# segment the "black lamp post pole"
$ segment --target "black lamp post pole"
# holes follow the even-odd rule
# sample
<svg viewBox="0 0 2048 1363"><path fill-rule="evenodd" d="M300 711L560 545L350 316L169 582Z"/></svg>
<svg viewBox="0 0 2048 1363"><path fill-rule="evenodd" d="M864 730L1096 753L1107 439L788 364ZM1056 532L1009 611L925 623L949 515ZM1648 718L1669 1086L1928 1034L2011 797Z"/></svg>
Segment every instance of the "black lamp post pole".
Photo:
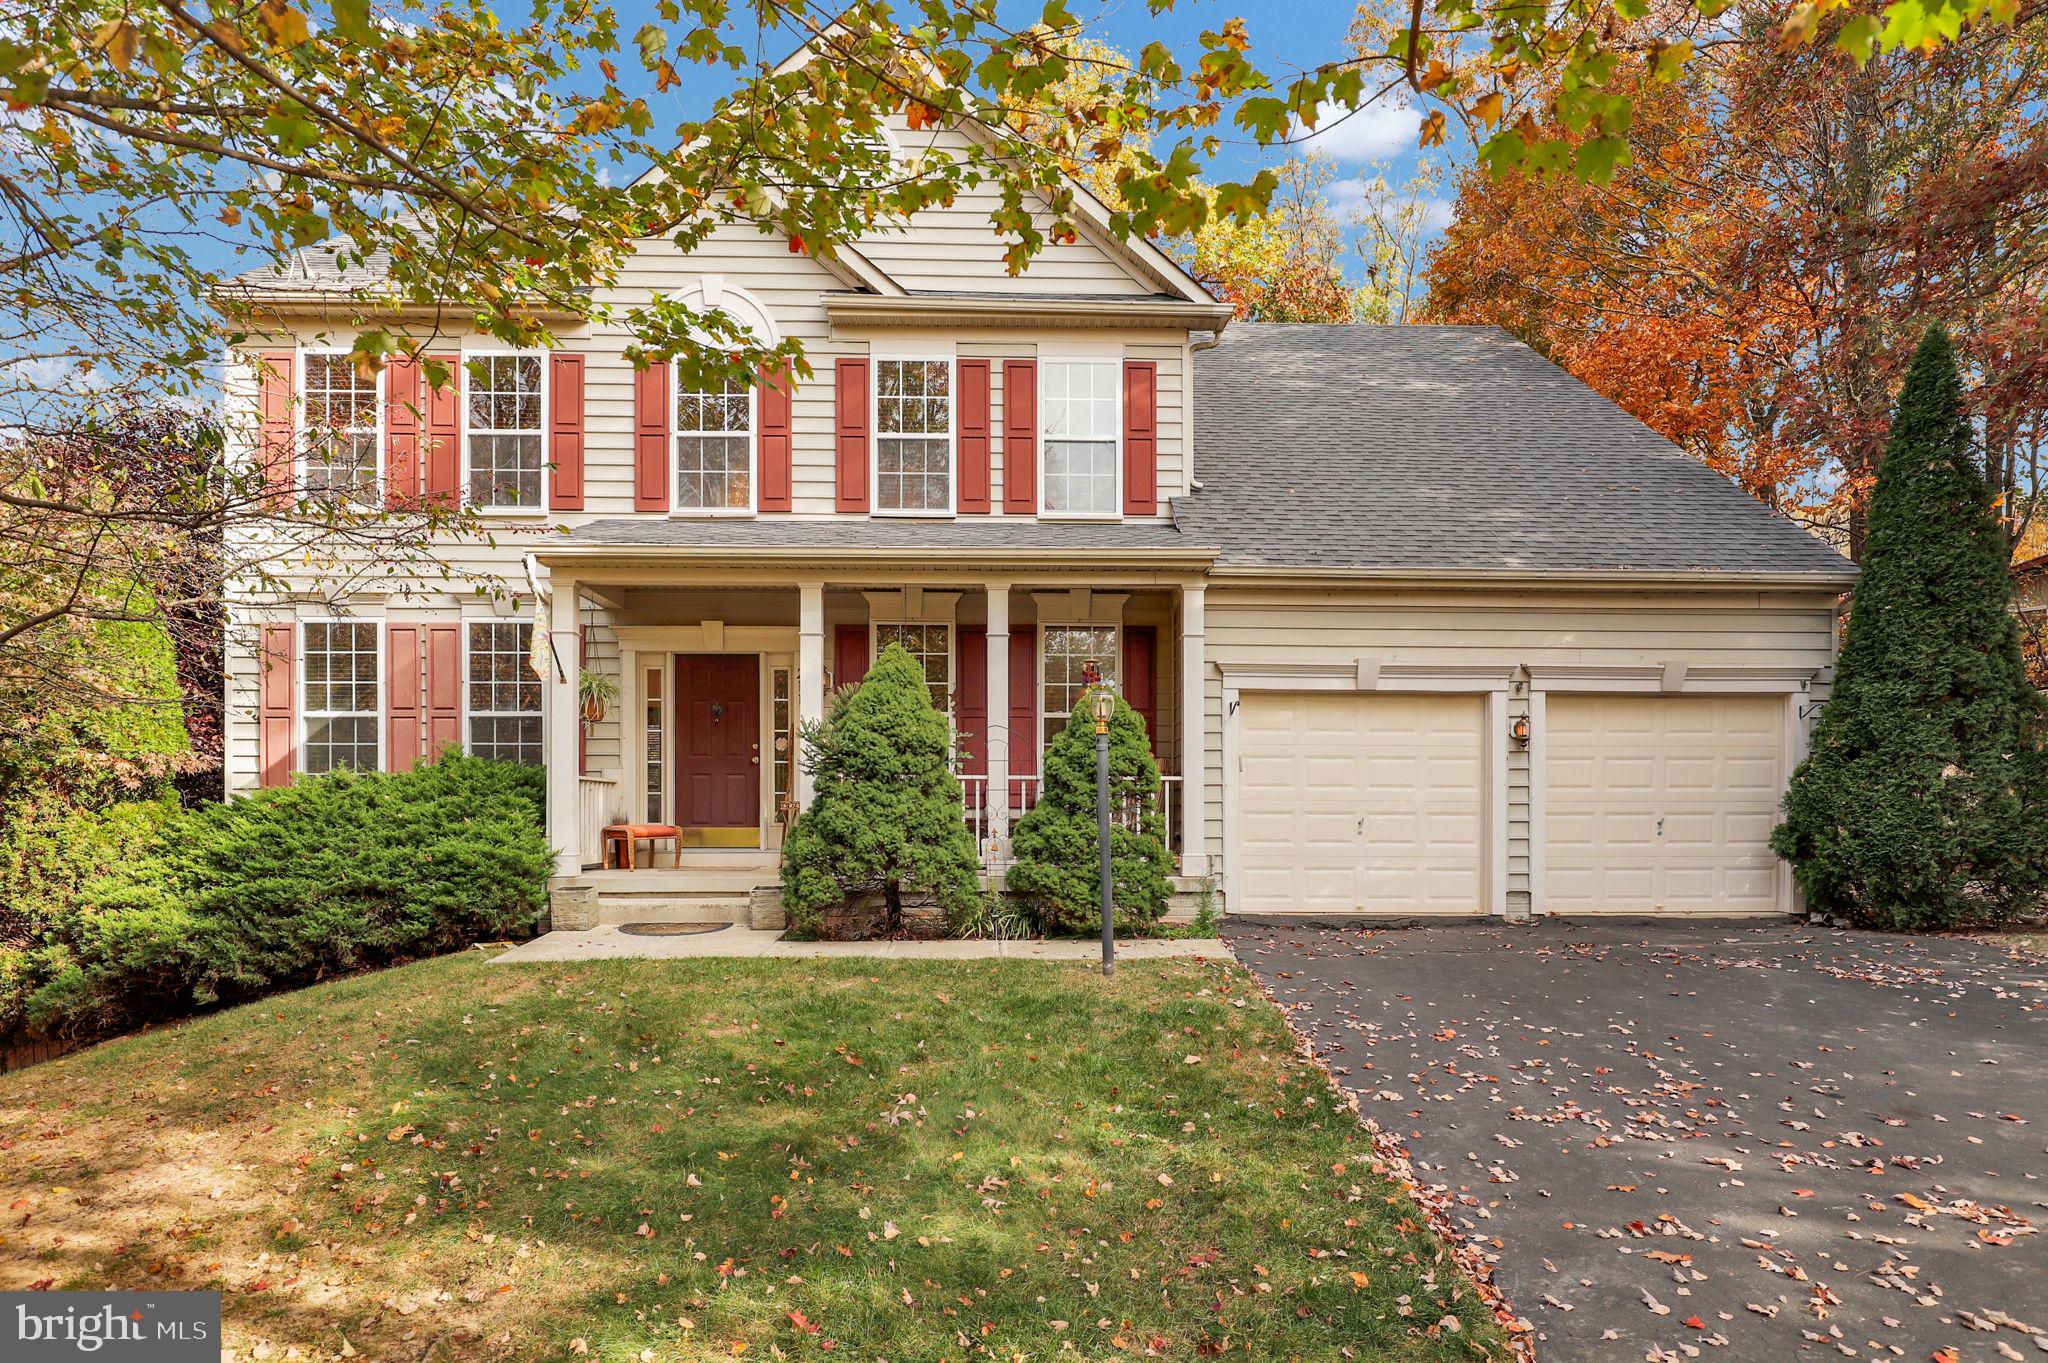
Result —
<svg viewBox="0 0 2048 1363"><path fill-rule="evenodd" d="M1098 800L1099 884L1103 970L1105 977L1113 974L1115 963L1113 908L1113 868L1111 844L1111 821L1109 783L1110 760L1107 723L1098 718L1096 743Z"/></svg>

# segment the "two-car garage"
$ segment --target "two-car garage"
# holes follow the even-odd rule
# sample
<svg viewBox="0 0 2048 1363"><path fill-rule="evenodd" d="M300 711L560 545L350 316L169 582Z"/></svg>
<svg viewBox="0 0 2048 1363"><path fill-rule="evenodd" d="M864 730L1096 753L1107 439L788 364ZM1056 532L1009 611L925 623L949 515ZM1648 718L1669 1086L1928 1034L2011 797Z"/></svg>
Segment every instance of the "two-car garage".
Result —
<svg viewBox="0 0 2048 1363"><path fill-rule="evenodd" d="M1523 889L1521 903L1549 913L1682 914L1768 913L1784 907L1778 862L1767 846L1787 770L1787 695L1556 692L1515 707L1529 722L1525 738L1508 731L1505 693L1254 689L1233 697L1237 791L1225 820L1234 826L1232 911L1247 914L1473 914L1503 911L1511 882ZM1504 786L1527 787L1511 807Z"/></svg>

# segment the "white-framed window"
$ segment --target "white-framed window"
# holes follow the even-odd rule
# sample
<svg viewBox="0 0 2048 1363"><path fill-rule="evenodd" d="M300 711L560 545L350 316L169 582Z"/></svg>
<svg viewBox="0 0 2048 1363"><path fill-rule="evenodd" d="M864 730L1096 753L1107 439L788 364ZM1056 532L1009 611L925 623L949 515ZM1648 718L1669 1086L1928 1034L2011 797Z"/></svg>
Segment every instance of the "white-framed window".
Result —
<svg viewBox="0 0 2048 1363"><path fill-rule="evenodd" d="M747 514L755 507L755 431L753 390L730 378L713 391L680 391L676 394L674 510L702 514Z"/></svg>
<svg viewBox="0 0 2048 1363"><path fill-rule="evenodd" d="M953 712L954 674L953 627L945 623L890 623L876 623L873 629L873 656L879 658L882 651L892 644L900 644L923 669L933 703L940 711L950 716Z"/></svg>
<svg viewBox="0 0 2048 1363"><path fill-rule="evenodd" d="M954 406L953 361L949 358L885 358L874 361L875 409L875 511L886 514L951 515L954 511Z"/></svg>
<svg viewBox="0 0 2048 1363"><path fill-rule="evenodd" d="M359 620L302 621L301 628L301 694L302 736L299 765L305 773L317 775L344 768L373 772L381 767L381 630L378 622Z"/></svg>
<svg viewBox="0 0 2048 1363"><path fill-rule="evenodd" d="M468 730L467 750L472 756L537 765L543 764L542 683L529 666L532 624L524 621L470 621L467 628Z"/></svg>
<svg viewBox="0 0 2048 1363"><path fill-rule="evenodd" d="M1116 517L1121 509L1120 365L1109 359L1045 359L1039 365L1041 441L1041 506L1046 515L1086 517Z"/></svg>
<svg viewBox="0 0 2048 1363"><path fill-rule="evenodd" d="M1117 685L1120 656L1120 629L1114 624L1093 625L1043 625L1041 645L1041 713L1043 717L1043 743L1048 747L1055 735L1064 729L1075 705L1087 689L1086 674L1089 661L1094 661L1101 681L1113 687Z"/></svg>
<svg viewBox="0 0 2048 1363"><path fill-rule="evenodd" d="M771 672L771 713L772 797L778 819L793 788L795 753L793 669L787 666L775 666Z"/></svg>
<svg viewBox="0 0 2048 1363"><path fill-rule="evenodd" d="M664 783L664 737L663 704L665 667L649 667L644 670L644 740L645 762L644 808L646 820L651 823L664 823L665 794Z"/></svg>
<svg viewBox="0 0 2048 1363"><path fill-rule="evenodd" d="M303 352L301 387L301 483L307 498L369 504L376 503L381 472L383 375L379 373L364 375L357 370L345 350L316 350Z"/></svg>
<svg viewBox="0 0 2048 1363"><path fill-rule="evenodd" d="M533 353L487 353L465 356L465 450L469 504L487 510L537 510L542 507L545 470L544 356Z"/></svg>

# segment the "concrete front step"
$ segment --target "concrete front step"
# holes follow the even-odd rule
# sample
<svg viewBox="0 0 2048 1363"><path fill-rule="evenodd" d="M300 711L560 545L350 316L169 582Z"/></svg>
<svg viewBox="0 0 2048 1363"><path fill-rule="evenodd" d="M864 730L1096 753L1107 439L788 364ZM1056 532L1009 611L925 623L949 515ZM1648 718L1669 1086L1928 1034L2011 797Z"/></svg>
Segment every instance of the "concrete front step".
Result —
<svg viewBox="0 0 2048 1363"><path fill-rule="evenodd" d="M748 921L750 904L746 898L716 895L607 895L600 896L598 903L598 922L602 927L644 922L689 924L708 923L728 924Z"/></svg>

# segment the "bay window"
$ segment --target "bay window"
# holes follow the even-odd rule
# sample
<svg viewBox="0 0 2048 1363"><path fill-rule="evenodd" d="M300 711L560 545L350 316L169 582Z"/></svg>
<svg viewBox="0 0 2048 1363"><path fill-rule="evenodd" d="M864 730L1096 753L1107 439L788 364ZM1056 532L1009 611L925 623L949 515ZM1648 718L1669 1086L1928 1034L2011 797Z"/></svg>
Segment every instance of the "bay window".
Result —
<svg viewBox="0 0 2048 1363"><path fill-rule="evenodd" d="M1080 516L1115 516L1119 510L1118 483L1119 469L1118 364L1107 360L1044 360L1040 366L1043 509L1049 514Z"/></svg>
<svg viewBox="0 0 2048 1363"><path fill-rule="evenodd" d="M302 486L307 498L373 505L378 499L381 442L381 374L360 374L345 351L312 351L305 354L302 400Z"/></svg>
<svg viewBox="0 0 2048 1363"><path fill-rule="evenodd" d="M530 354L473 356L467 364L466 445L469 501L484 509L537 509L541 506L544 463L542 399L543 358Z"/></svg>
<svg viewBox="0 0 2048 1363"><path fill-rule="evenodd" d="M1042 628L1041 695L1044 746L1049 746L1054 736L1063 729L1087 687L1086 675L1089 662L1094 661L1101 682L1114 687L1117 683L1119 651L1119 627L1113 624L1097 625L1047 625Z"/></svg>
<svg viewBox="0 0 2048 1363"><path fill-rule="evenodd" d="M532 625L526 621L472 621L468 627L468 751L472 756L537 765L543 764L542 684L529 665Z"/></svg>
<svg viewBox="0 0 2048 1363"><path fill-rule="evenodd" d="M753 391L737 381L727 380L712 391L679 391L676 398L674 510L716 514L744 513L754 509L753 449Z"/></svg>
<svg viewBox="0 0 2048 1363"><path fill-rule="evenodd" d="M381 717L379 625L372 621L321 621L302 624L303 741L301 748L301 770L316 775L343 768L367 771L379 770Z"/></svg>
<svg viewBox="0 0 2048 1363"><path fill-rule="evenodd" d="M876 405L875 508L880 513L951 515L954 509L953 486L952 362L948 359L883 359L875 362Z"/></svg>

